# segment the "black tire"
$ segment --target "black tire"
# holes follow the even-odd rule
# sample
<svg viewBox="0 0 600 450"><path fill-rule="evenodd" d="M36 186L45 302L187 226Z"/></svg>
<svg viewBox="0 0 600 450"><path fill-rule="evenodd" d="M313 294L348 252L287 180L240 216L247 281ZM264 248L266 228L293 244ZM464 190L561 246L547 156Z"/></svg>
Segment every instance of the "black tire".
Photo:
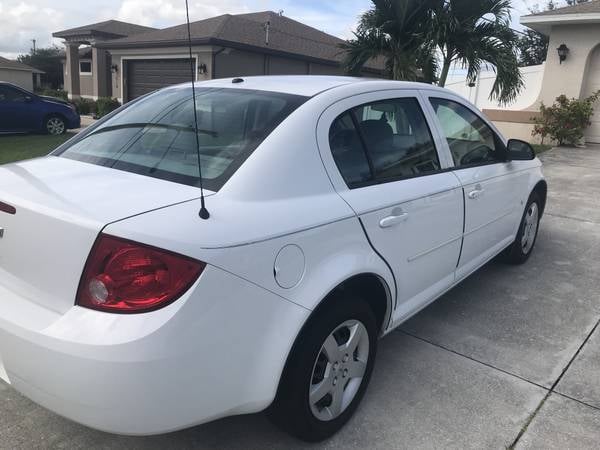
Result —
<svg viewBox="0 0 600 450"><path fill-rule="evenodd" d="M542 205L540 197L537 192L533 192L529 198L525 209L515 241L503 252L503 258L505 262L516 265L525 263L529 258L533 252L539 231L539 224L542 213ZM537 212L537 222L535 225L535 233L531 236L529 236L528 245L524 246L523 241L524 236L528 229L527 219L531 216L532 207L535 207Z"/></svg>
<svg viewBox="0 0 600 450"><path fill-rule="evenodd" d="M61 135L67 132L67 126L64 118L60 116L56 115L48 116L44 121L44 125L43 132L50 135Z"/></svg>
<svg viewBox="0 0 600 450"><path fill-rule="evenodd" d="M328 438L341 429L352 416L359 404L369 383L376 355L378 335L377 323L374 314L367 303L355 297L344 297L331 302L321 309L306 325L297 339L286 365L275 400L267 412L272 422L285 431L302 440L309 442L317 442ZM322 355L321 350L326 339L341 325L349 321L358 321L366 328L368 335L368 345L369 351L365 371L359 386L353 399L338 417L327 421L321 420L313 413L309 398L309 390L313 383L313 371L317 366L316 359ZM347 380L345 386L351 386Z"/></svg>

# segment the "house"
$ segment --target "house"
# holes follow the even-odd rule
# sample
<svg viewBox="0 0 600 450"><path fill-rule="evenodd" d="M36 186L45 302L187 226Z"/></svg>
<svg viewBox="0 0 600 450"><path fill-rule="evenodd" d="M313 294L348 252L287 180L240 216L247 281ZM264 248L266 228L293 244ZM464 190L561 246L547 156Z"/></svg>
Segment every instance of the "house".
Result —
<svg viewBox="0 0 600 450"><path fill-rule="evenodd" d="M294 74L337 75L344 73L341 64L344 55L339 47L342 40L272 11L234 15L227 14L191 23L193 74L196 80L241 76ZM189 81L191 72L186 24L160 29L140 30L137 25L110 21L103 30L96 24L52 34L64 39L67 47L65 86L71 97L87 97L112 96L124 103L161 87ZM384 64L379 60L369 62L364 69L364 76L382 77ZM128 36L114 37L116 31L112 26L119 23L120 32ZM80 77L68 76L77 71ZM80 45L89 46L79 50Z"/></svg>
<svg viewBox="0 0 600 450"><path fill-rule="evenodd" d="M492 119L506 136L530 140L533 127L532 119L538 111L541 103L549 105L561 94L574 98L585 98L600 89L600 0L593 1L521 17L522 24L549 37L550 42L546 63L531 71L541 70L539 76L535 73L529 77L533 82L527 82L525 96L530 97L533 90L535 100L529 105L518 110L502 109L483 109L487 116ZM600 101L596 105L596 113L592 120L592 125L586 130L585 141L591 143L600 143Z"/></svg>
<svg viewBox="0 0 600 450"><path fill-rule="evenodd" d="M111 87L111 58L107 52L96 47L100 43L133 35L155 30L154 28L147 27L114 20L109 20L102 22L53 33L53 36L64 39L66 50L63 66L64 70L64 88L69 93L69 97L74 99L80 97L96 99L105 96L112 96Z"/></svg>
<svg viewBox="0 0 600 450"><path fill-rule="evenodd" d="M36 87L40 85L40 75L44 73L43 71L37 69L21 63L20 62L0 57L0 81L9 82L29 91L33 91L35 86Z"/></svg>

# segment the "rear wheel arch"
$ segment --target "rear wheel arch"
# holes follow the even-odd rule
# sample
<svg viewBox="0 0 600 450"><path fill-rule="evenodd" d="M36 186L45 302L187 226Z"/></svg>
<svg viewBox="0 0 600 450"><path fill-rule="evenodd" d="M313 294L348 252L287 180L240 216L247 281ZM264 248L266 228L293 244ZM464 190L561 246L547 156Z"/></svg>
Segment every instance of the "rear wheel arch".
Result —
<svg viewBox="0 0 600 450"><path fill-rule="evenodd" d="M343 298L344 292L351 292L366 302L373 312L377 321L378 330L381 336L390 322L393 306L392 292L387 283L382 277L374 273L361 273L350 277L340 283L326 295L314 309L305 321L297 335L295 340L287 356L283 371L284 374L290 358L298 344L299 339L302 335L309 324L318 315L320 311L332 304L337 303L343 303ZM372 288L374 293L369 293Z"/></svg>
<svg viewBox="0 0 600 450"><path fill-rule="evenodd" d="M386 281L381 277L373 273L362 273L351 277L347 279L334 288L331 292L327 294L317 307L313 313L316 313L322 307L340 297L343 298L344 292L350 292L356 295L367 303L375 315L380 335L386 329L390 319L393 307L392 292Z"/></svg>
<svg viewBox="0 0 600 450"><path fill-rule="evenodd" d="M544 213L546 205L547 195L547 190L548 188L546 180L542 180L537 183L535 187L533 188L532 193L534 192L538 194L539 197L541 202L540 209L540 216Z"/></svg>
<svg viewBox="0 0 600 450"><path fill-rule="evenodd" d="M345 292L351 292L366 302L373 312L376 318L380 336L382 335L390 321L393 307L392 293L386 281L380 276L374 273L361 273L350 277L340 283L327 294L323 298L313 310L300 329L290 350L287 357L283 372L287 366L291 356L298 344L299 339L313 318L317 317L320 311L334 303L343 303L343 297ZM374 293L369 293L372 288Z"/></svg>

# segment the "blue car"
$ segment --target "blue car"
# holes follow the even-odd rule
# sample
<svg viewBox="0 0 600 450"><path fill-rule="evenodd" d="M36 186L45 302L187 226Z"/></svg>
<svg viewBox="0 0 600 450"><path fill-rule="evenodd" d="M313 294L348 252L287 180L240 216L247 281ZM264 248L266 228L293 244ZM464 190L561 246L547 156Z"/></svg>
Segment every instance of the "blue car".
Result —
<svg viewBox="0 0 600 450"><path fill-rule="evenodd" d="M80 128L80 117L74 106L64 100L56 98L36 95L10 83L0 82L0 133L44 132L53 135L59 135L65 133L69 129Z"/></svg>

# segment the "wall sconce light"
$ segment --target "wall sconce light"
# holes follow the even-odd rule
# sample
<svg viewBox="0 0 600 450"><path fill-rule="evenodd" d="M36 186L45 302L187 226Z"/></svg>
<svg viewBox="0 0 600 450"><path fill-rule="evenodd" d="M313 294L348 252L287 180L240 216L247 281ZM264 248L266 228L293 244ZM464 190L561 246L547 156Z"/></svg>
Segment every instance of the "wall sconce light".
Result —
<svg viewBox="0 0 600 450"><path fill-rule="evenodd" d="M118 74L119 67L118 69L118 65L114 64L112 65L111 66L111 72L116 74L117 72Z"/></svg>
<svg viewBox="0 0 600 450"><path fill-rule="evenodd" d="M201 75L205 75L207 72L207 68L206 64L202 63L198 65L198 73Z"/></svg>
<svg viewBox="0 0 600 450"><path fill-rule="evenodd" d="M570 49L563 42L557 49L559 57L560 63L561 64L566 60L568 55L570 51Z"/></svg>

